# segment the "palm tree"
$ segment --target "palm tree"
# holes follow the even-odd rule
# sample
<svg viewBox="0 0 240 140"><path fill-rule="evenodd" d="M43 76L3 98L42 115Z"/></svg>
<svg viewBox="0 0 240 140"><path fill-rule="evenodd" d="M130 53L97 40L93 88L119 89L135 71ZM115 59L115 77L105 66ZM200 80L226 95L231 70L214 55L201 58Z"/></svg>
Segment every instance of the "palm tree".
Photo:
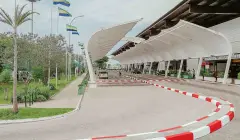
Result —
<svg viewBox="0 0 240 140"><path fill-rule="evenodd" d="M4 23L12 27L14 32L13 36L14 42L14 64L13 81L13 112L16 113L18 112L17 93L16 95L17 89L17 54L17 28L24 23L32 19L28 17L36 12L29 11L23 12L23 11L26 6L25 4L24 6L20 7L19 6L15 6L15 11L14 16L12 19L10 16L6 11L1 8L0 9L0 22Z"/></svg>

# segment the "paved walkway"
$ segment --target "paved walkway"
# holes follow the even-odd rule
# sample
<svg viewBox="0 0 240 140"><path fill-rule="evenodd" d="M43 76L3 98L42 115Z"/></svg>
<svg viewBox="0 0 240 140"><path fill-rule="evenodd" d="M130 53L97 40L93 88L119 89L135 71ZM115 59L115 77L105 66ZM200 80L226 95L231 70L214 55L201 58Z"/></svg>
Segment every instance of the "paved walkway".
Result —
<svg viewBox="0 0 240 140"><path fill-rule="evenodd" d="M78 86L82 81L84 78L86 74L82 74L81 76L71 83L57 94L50 100L45 102L43 102L33 103L35 104L30 107L34 108L75 108L79 101L81 97L81 96L78 95ZM8 105L6 106L0 106L0 108L12 108L12 105ZM19 104L19 107L24 107L24 104Z"/></svg>
<svg viewBox="0 0 240 140"><path fill-rule="evenodd" d="M79 101L80 97L78 94L78 86L82 81L84 78L86 74L82 74L81 76L71 83L61 91L49 101L40 103L36 103L31 107L36 108L75 108Z"/></svg>

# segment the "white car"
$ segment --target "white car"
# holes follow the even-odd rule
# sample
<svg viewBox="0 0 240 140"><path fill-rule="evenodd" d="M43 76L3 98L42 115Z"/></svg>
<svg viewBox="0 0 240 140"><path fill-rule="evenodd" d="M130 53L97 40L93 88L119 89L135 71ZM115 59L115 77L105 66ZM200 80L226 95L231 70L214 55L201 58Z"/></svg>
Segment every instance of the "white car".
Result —
<svg viewBox="0 0 240 140"><path fill-rule="evenodd" d="M98 74L99 79L108 79L108 72L106 71L100 71Z"/></svg>

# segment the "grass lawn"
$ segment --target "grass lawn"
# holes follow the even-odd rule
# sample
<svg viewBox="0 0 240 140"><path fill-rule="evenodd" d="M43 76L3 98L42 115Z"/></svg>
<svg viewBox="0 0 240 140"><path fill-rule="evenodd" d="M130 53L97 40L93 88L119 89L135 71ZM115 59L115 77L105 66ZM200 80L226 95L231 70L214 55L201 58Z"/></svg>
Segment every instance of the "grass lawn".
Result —
<svg viewBox="0 0 240 140"><path fill-rule="evenodd" d="M0 120L11 120L20 119L37 118L46 117L58 115L63 114L69 112L73 110L72 108L20 108L18 113L16 114L12 113L12 110L10 109L0 109Z"/></svg>
<svg viewBox="0 0 240 140"><path fill-rule="evenodd" d="M12 91L12 82L8 83L10 84L1 84L0 82L0 104L9 104L11 103ZM59 92L60 91L70 83L76 79L76 77L74 76L72 76L72 80L67 82L65 78L61 78L61 80L58 80L58 86L56 90L50 90L49 95L50 93L50 97L51 96ZM31 82L29 85L29 87L43 87L45 86L41 83L37 82ZM23 82L18 82L17 92L18 91L23 90L25 86ZM8 93L8 100L4 100L4 89L7 88L8 90L7 95ZM51 79L50 83L55 86L56 86L55 78Z"/></svg>

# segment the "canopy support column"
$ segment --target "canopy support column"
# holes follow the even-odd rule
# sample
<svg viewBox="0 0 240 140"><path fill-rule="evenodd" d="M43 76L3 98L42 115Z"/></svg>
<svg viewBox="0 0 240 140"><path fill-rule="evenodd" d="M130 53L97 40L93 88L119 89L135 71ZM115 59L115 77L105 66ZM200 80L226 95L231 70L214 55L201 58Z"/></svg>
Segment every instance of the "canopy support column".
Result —
<svg viewBox="0 0 240 140"><path fill-rule="evenodd" d="M169 76L168 75L169 68L170 64L170 60L169 59L167 66L167 68L165 72L165 77Z"/></svg>
<svg viewBox="0 0 240 140"><path fill-rule="evenodd" d="M203 60L202 56L201 58L200 56L198 66L195 79L197 80L199 78L202 64Z"/></svg>
<svg viewBox="0 0 240 140"><path fill-rule="evenodd" d="M159 71L161 66L161 61L159 61L158 64L157 71Z"/></svg>
<svg viewBox="0 0 240 140"><path fill-rule="evenodd" d="M153 62L150 62L149 74L151 74L152 66Z"/></svg>
<svg viewBox="0 0 240 140"><path fill-rule="evenodd" d="M96 88L97 87L94 75L93 68L90 58L88 51L88 47L86 47L85 50L87 64L90 78L89 85L90 88Z"/></svg>
<svg viewBox="0 0 240 140"><path fill-rule="evenodd" d="M232 53L230 53L228 57L228 58L225 71L223 82L223 84L226 84L227 82L228 75L231 62L232 57Z"/></svg>
<svg viewBox="0 0 240 140"><path fill-rule="evenodd" d="M143 70L142 74L144 74L145 67L145 63L143 63Z"/></svg>
<svg viewBox="0 0 240 140"><path fill-rule="evenodd" d="M181 76L182 69L183 63L183 59L182 59L180 64L180 68L179 69L177 78L180 78Z"/></svg>

